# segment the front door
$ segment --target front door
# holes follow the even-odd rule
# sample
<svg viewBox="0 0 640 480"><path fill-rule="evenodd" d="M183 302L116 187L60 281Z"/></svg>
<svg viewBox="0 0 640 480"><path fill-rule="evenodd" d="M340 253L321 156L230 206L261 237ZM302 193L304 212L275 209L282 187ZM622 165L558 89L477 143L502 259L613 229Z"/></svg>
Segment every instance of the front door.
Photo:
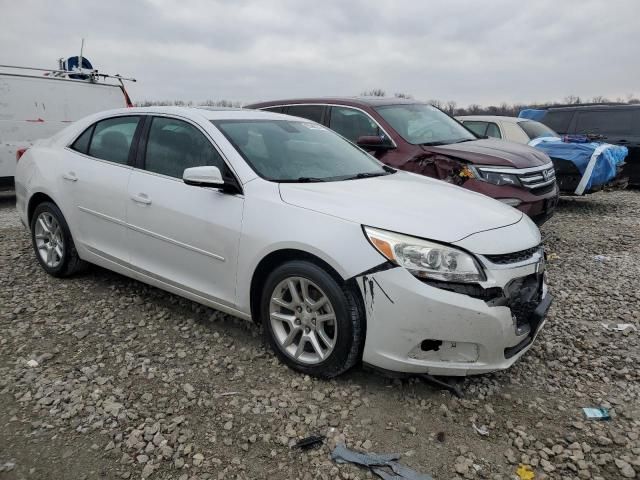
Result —
<svg viewBox="0 0 640 480"><path fill-rule="evenodd" d="M181 179L185 168L205 165L216 166L224 173L226 166L223 159L209 139L194 125L179 119L158 116L153 118L146 139L142 139L140 155L144 158L143 169L134 169L129 180L127 207L128 241L131 253L131 262L139 271L171 285L203 297L209 300L231 306L235 305L235 286L238 248L244 201L241 195L224 193L220 190L186 185Z"/></svg>

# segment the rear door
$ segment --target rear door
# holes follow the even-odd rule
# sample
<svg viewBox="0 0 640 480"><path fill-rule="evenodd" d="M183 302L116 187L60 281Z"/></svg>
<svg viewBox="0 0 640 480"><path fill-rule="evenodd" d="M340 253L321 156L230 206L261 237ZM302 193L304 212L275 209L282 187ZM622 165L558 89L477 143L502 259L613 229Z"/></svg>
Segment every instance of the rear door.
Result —
<svg viewBox="0 0 640 480"><path fill-rule="evenodd" d="M131 262L138 271L173 286L198 295L205 299L230 306L235 305L235 286L238 248L244 201L242 194L224 193L220 190L186 185L181 179L185 168L208 165L217 166L226 178L232 175L222 156L206 134L196 125L184 119L167 116L155 116L150 118L140 142L137 168L133 170L128 188L127 204L128 242L131 252Z"/></svg>
<svg viewBox="0 0 640 480"><path fill-rule="evenodd" d="M481 138L486 135L487 125L487 121L471 120L463 120L462 122L464 126L470 130L479 137Z"/></svg>
<svg viewBox="0 0 640 480"><path fill-rule="evenodd" d="M288 106L284 112L289 115L305 118L321 124L324 122L326 107L323 105L318 105L312 104L310 105L292 105Z"/></svg>
<svg viewBox="0 0 640 480"><path fill-rule="evenodd" d="M136 137L140 134L141 116L118 116L99 121L83 132L70 146L60 173L61 187L69 204L67 210L71 212L71 222L75 230L75 240L91 252L111 260L128 261L128 250L126 240L125 205L127 197L127 189L134 152L132 146Z"/></svg>

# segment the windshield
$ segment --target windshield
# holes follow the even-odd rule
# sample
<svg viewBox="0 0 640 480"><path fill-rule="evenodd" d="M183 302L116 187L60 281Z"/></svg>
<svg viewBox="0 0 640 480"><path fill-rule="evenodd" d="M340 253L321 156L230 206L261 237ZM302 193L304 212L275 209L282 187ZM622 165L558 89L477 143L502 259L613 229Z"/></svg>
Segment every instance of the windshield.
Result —
<svg viewBox="0 0 640 480"><path fill-rule="evenodd" d="M531 140L540 137L559 137L559 135L551 129L545 125L539 122L535 121L522 121L518 123L518 124Z"/></svg>
<svg viewBox="0 0 640 480"><path fill-rule="evenodd" d="M270 120L218 120L212 121L235 147L257 174L270 181L283 182L300 182L333 181L384 175L394 171L390 168L384 167L376 160L337 134L318 124L311 122L268 119Z"/></svg>
<svg viewBox="0 0 640 480"><path fill-rule="evenodd" d="M456 121L433 106L425 104L399 104L376 107L377 112L407 141L412 144L441 145L473 140L478 138Z"/></svg>

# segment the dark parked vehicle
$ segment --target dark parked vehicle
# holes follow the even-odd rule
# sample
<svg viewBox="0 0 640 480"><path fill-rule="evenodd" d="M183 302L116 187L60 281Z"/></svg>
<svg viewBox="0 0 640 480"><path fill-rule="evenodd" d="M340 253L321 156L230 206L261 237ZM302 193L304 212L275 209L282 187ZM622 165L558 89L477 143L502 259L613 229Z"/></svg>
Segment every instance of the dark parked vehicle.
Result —
<svg viewBox="0 0 640 480"><path fill-rule="evenodd" d="M600 105L584 105L547 108L542 116L536 119L561 134L586 135L596 140L627 147L629 152L621 175L629 178L629 185L640 186L640 105Z"/></svg>
<svg viewBox="0 0 640 480"><path fill-rule="evenodd" d="M246 107L271 111L306 118L327 126L367 151L384 163L396 168L440 179L489 196L519 209L530 216L536 223L541 224L553 214L558 198L554 167L547 154L525 145L479 137L450 116L433 106L411 100L379 97L360 97L356 98L323 98L274 101L253 104Z"/></svg>

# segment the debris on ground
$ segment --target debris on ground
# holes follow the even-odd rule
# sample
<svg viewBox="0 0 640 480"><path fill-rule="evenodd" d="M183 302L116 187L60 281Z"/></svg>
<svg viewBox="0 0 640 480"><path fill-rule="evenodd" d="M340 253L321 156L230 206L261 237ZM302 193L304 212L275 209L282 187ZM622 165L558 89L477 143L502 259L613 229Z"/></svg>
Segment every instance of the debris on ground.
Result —
<svg viewBox="0 0 640 480"><path fill-rule="evenodd" d="M535 478L535 472L531 469L530 465L520 464L516 471L516 475L517 475L519 480L534 480Z"/></svg>
<svg viewBox="0 0 640 480"><path fill-rule="evenodd" d="M590 408L586 407L582 409L584 414L587 419L592 420L610 420L610 415L608 409L602 407L596 408Z"/></svg>
<svg viewBox="0 0 640 480"><path fill-rule="evenodd" d="M624 332L629 329L637 331L637 327L634 324L628 323L609 324L607 323L601 322L601 324L605 329L613 331L617 331Z"/></svg>
<svg viewBox="0 0 640 480"><path fill-rule="evenodd" d="M371 472L384 480L434 480L431 476L419 473L414 470L395 461L400 459L400 454L382 454L357 452L349 449L343 444L338 444L331 454L331 458L337 463L350 463L369 468Z"/></svg>
<svg viewBox="0 0 640 480"><path fill-rule="evenodd" d="M486 425L482 425L479 427L474 423L472 423L472 426L475 431L480 435L483 436L487 436L489 435L489 431Z"/></svg>
<svg viewBox="0 0 640 480"><path fill-rule="evenodd" d="M323 435L313 435L307 437L300 440L295 444L294 444L292 448L296 448L300 449L305 450L312 448L318 447L322 444L326 437Z"/></svg>

